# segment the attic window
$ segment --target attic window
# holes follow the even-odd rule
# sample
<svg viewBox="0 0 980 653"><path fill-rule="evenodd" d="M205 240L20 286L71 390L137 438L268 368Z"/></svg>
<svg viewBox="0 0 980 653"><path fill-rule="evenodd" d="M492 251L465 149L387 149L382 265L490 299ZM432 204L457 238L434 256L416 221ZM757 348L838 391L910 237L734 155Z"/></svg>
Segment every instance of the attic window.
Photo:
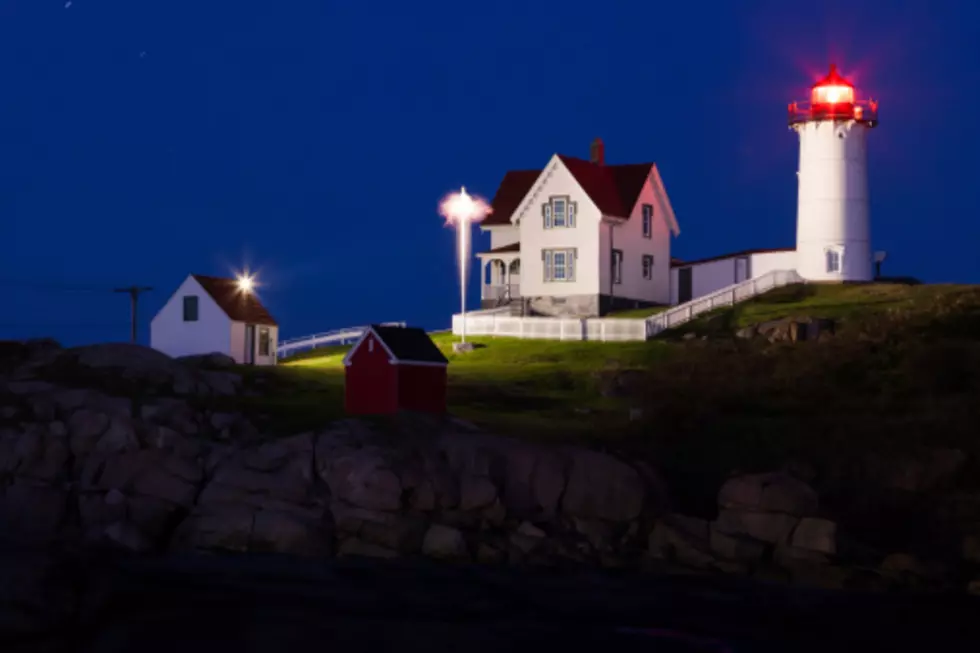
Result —
<svg viewBox="0 0 980 653"><path fill-rule="evenodd" d="M199 318L199 304L198 297L194 295L183 296L183 322L196 322Z"/></svg>
<svg viewBox="0 0 980 653"><path fill-rule="evenodd" d="M643 237L648 239L652 237L653 204L644 204L642 207L642 227Z"/></svg>
<svg viewBox="0 0 980 653"><path fill-rule="evenodd" d="M542 205L542 211L544 226L545 229L557 228L568 228L575 227L577 210L577 203L569 201L568 196L556 196L549 198L549 201Z"/></svg>
<svg viewBox="0 0 980 653"><path fill-rule="evenodd" d="M369 353L373 353L374 349L374 339L369 337L368 342L368 351Z"/></svg>

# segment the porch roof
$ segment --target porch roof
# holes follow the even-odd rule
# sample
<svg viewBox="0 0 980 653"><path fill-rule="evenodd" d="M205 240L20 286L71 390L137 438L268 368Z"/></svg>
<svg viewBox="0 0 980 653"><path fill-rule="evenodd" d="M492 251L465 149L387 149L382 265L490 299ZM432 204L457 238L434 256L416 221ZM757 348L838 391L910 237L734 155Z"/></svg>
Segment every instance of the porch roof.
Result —
<svg viewBox="0 0 980 653"><path fill-rule="evenodd" d="M507 258L509 258L520 254L520 243L511 243L513 244L506 245L489 250L485 252L480 252L476 255L482 257L503 255Z"/></svg>

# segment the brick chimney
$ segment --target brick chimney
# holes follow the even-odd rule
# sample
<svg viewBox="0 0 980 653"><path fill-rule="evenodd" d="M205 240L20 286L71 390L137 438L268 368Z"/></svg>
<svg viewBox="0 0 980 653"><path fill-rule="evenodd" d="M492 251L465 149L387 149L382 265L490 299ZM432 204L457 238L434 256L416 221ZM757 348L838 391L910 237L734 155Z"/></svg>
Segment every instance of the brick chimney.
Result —
<svg viewBox="0 0 980 653"><path fill-rule="evenodd" d="M599 165L604 165L604 144L600 138L596 138L592 143L590 149L590 162Z"/></svg>

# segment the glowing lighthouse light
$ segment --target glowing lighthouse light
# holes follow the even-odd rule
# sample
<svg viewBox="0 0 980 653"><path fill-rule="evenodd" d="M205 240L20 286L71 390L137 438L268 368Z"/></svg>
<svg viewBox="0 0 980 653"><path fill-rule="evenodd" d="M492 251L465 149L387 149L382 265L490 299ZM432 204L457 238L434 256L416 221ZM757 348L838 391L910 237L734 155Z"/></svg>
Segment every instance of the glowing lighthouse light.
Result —
<svg viewBox="0 0 980 653"><path fill-rule="evenodd" d="M463 186L458 193L452 193L448 195L440 202L439 211L449 224L455 225L457 229L457 254L460 279L461 321L461 342L465 343L466 333L466 288L468 276L468 270L470 234L473 224L482 221L492 210L488 203L481 198L469 195Z"/></svg>
<svg viewBox="0 0 980 653"><path fill-rule="evenodd" d="M797 271L804 279L820 281L871 281L874 277L870 233L866 140L867 132L878 125L878 105L873 100L857 100L854 86L831 65L828 75L810 88L810 102L795 102L789 105L789 126L799 134L800 146L798 181L797 239Z"/></svg>

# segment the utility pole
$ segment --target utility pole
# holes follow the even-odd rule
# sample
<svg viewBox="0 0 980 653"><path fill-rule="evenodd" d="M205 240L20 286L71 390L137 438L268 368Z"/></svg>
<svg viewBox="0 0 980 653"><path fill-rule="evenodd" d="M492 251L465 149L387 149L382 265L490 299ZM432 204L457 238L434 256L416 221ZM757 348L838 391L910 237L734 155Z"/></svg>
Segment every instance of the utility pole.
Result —
<svg viewBox="0 0 980 653"><path fill-rule="evenodd" d="M131 301L131 342L135 344L137 342L138 320L138 298L141 293L153 290L151 287L130 286L132 287L116 288L113 292L121 293L125 293L129 294Z"/></svg>

